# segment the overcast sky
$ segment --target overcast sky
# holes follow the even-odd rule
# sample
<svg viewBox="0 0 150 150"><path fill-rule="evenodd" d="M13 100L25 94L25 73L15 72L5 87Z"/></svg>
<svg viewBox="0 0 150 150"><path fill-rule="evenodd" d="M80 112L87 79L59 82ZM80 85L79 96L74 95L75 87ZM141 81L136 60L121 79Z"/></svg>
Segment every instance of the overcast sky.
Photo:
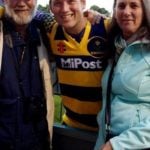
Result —
<svg viewBox="0 0 150 150"><path fill-rule="evenodd" d="M110 12L112 12L112 10L113 0L87 0L87 8L88 8L93 5L96 5L102 8L103 7ZM47 4L48 4L49 0L38 0L38 3L44 6Z"/></svg>

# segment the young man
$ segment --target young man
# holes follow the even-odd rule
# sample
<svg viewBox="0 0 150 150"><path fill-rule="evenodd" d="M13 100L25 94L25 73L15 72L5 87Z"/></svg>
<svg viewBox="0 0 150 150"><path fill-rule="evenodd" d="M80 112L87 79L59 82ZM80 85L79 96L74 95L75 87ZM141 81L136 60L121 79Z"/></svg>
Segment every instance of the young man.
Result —
<svg viewBox="0 0 150 150"><path fill-rule="evenodd" d="M101 108L102 103L101 86L101 78L104 70L107 64L107 59L106 55L107 49L106 43L107 43L106 39L107 37L105 27L105 22L102 18L99 24L91 25L84 16L83 13L86 4L86 0L50 0L50 6L51 10L54 15L56 20L59 23L55 23L51 29L48 35L50 40L52 50L56 60L57 70L58 74L58 78L60 85L62 101L66 111L63 117L63 123L69 126L73 127L87 130L96 131L97 127L96 115Z"/></svg>
<svg viewBox="0 0 150 150"><path fill-rule="evenodd" d="M53 101L50 77L49 66L45 48L41 40L36 24L32 18L34 17L36 10L37 0L4 0L5 13L3 17L0 21L0 149L5 150L50 150L50 139L49 135L52 135L53 113Z"/></svg>

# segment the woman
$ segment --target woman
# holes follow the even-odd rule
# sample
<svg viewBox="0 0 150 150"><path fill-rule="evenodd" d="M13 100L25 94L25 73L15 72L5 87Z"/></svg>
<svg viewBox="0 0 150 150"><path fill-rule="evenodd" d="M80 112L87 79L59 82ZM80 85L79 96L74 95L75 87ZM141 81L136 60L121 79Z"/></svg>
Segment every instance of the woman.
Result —
<svg viewBox="0 0 150 150"><path fill-rule="evenodd" d="M98 120L100 128L99 136L96 143L95 150L114 150L149 149L150 147L150 35L149 16L148 18L149 12L150 0L114 0L114 14L112 20L112 24L110 32L112 42L115 50L115 54L104 74L103 79L103 108L101 112L98 116Z"/></svg>

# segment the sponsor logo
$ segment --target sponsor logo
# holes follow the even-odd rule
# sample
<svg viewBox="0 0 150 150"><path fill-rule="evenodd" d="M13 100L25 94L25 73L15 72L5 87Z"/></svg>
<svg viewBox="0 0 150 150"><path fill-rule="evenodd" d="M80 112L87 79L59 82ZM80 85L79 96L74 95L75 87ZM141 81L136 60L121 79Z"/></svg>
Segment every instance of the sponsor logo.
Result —
<svg viewBox="0 0 150 150"><path fill-rule="evenodd" d="M106 51L107 45L106 44L106 40L104 38L97 36L92 37L91 39L89 39L87 47L90 54L93 56L98 58L103 57L103 56Z"/></svg>
<svg viewBox="0 0 150 150"><path fill-rule="evenodd" d="M57 50L61 53L65 53L63 52L67 50L66 49L64 43L60 42L57 44Z"/></svg>
<svg viewBox="0 0 150 150"><path fill-rule="evenodd" d="M68 59L61 58L61 67L65 69L77 69L81 68L86 69L100 69L102 68L102 64L101 64L102 62L101 61L96 59L97 60L93 60L89 61L83 60L80 58L66 58Z"/></svg>

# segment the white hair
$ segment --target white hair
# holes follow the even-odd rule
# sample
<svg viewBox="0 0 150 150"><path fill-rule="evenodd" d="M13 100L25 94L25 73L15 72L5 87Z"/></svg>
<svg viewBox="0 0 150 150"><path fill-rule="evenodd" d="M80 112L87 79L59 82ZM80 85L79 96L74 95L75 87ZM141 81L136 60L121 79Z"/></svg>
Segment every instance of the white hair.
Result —
<svg viewBox="0 0 150 150"><path fill-rule="evenodd" d="M27 15L23 15L19 13L17 13L10 7L8 3L4 3L5 9L5 15L12 19L14 22L20 25L24 25L27 24L32 21L32 20L36 13L37 9L37 0L35 0L35 5L31 11L30 10L29 15L25 16Z"/></svg>

